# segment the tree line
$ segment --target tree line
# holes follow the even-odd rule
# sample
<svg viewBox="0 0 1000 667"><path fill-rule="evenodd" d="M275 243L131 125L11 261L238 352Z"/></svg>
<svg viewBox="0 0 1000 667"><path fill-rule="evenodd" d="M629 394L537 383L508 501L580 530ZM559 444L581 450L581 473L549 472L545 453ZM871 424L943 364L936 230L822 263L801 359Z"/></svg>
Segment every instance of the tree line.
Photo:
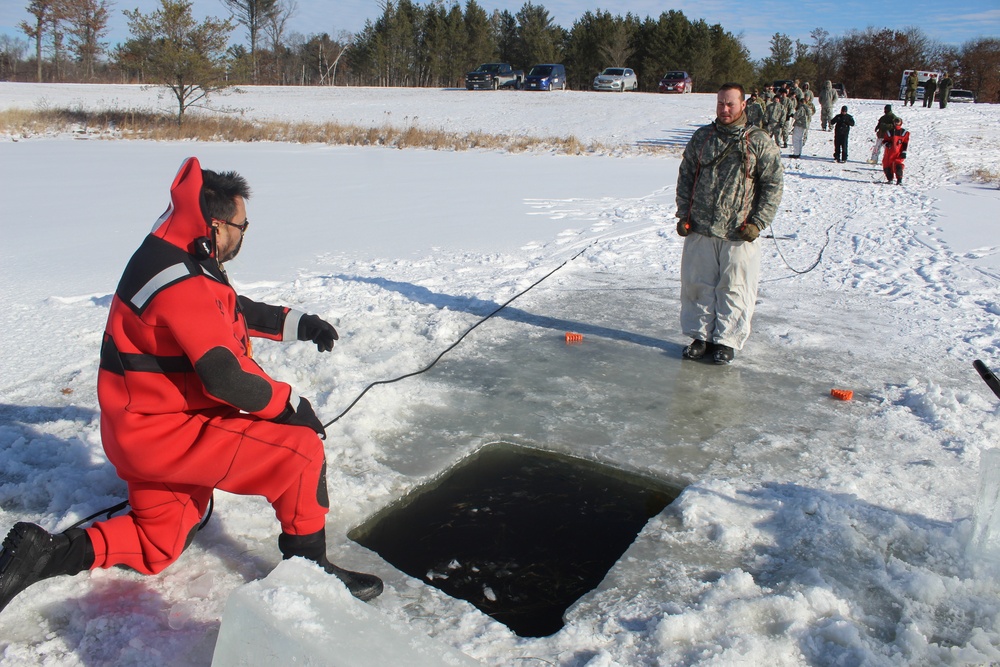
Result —
<svg viewBox="0 0 1000 667"><path fill-rule="evenodd" d="M228 17L194 21L187 0L160 0L160 7L148 14L125 10L131 37L112 47L106 41L112 0L30 0L20 28L26 39L0 35L0 80L163 83L164 76L175 78L178 62L187 68L186 77L206 78L206 88L240 84L462 87L464 73L485 62L507 62L526 71L533 63L565 63L571 89L589 89L594 76L607 66L631 67L638 73L640 90L655 91L658 80L667 70L682 69L692 74L696 92L714 92L722 82L737 81L752 89L779 79L844 82L852 97L895 98L903 68L948 71L959 88L973 89L980 101L1000 102L1000 38L983 37L954 48L932 40L918 28L899 30L871 27L834 36L817 27L806 42L776 32L770 42L770 55L759 61L752 60L740 37L722 26L688 18L679 10L664 11L657 17L614 14L603 10L587 11L567 29L555 24L545 6L528 1L516 12L484 9L476 0L447 4L443 1L381 0L380 13L355 34L345 32L302 35L286 28L297 9L295 0L219 0Z"/></svg>

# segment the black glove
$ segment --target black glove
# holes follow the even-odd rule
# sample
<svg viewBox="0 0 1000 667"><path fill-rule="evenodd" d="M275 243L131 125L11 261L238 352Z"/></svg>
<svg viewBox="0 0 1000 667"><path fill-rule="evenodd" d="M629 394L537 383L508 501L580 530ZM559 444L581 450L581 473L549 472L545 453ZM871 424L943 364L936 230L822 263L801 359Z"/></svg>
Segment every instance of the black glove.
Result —
<svg viewBox="0 0 1000 667"><path fill-rule="evenodd" d="M318 350L322 352L327 352L332 351L335 341L339 339L339 335L333 326L316 315L308 314L301 316L299 322L297 335L299 340L305 341L307 340L316 343Z"/></svg>
<svg viewBox="0 0 1000 667"><path fill-rule="evenodd" d="M902 159L906 159L907 155L906 151L902 151L900 155L900 156Z"/></svg>
<svg viewBox="0 0 1000 667"><path fill-rule="evenodd" d="M309 401L303 397L297 397L293 394L290 398L290 402L286 406L283 412L277 417L273 421L284 424L308 427L317 433L324 441L326 437L325 429L322 423L316 415ZM291 401L297 401L294 406Z"/></svg>
<svg viewBox="0 0 1000 667"><path fill-rule="evenodd" d="M738 228L737 233L744 241L751 242L755 241L758 237L760 232L759 228L754 223L745 223Z"/></svg>
<svg viewBox="0 0 1000 667"><path fill-rule="evenodd" d="M677 232L680 236L685 237L690 233L690 224L683 220L678 220L677 225Z"/></svg>

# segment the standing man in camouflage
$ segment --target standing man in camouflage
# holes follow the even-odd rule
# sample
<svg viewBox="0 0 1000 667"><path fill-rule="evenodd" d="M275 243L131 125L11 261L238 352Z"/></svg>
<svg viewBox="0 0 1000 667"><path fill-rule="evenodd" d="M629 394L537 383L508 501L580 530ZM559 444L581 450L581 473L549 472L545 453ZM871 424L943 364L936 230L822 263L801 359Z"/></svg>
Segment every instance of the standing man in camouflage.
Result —
<svg viewBox="0 0 1000 667"><path fill-rule="evenodd" d="M944 77L940 82L938 91L939 107L941 109L945 109L950 98L950 91L952 87L952 80L946 72Z"/></svg>
<svg viewBox="0 0 1000 667"><path fill-rule="evenodd" d="M821 111L821 126L823 131L826 131L829 127L832 116L832 111L839 98L838 94L832 86L832 82L828 80L824 82L818 96L820 101Z"/></svg>
<svg viewBox="0 0 1000 667"><path fill-rule="evenodd" d="M756 93L751 93L749 100L747 102L746 112L748 125L764 128L764 108L761 104Z"/></svg>
<svg viewBox="0 0 1000 667"><path fill-rule="evenodd" d="M717 120L696 130L685 149L678 175L676 193L678 234L685 237L681 265L681 327L694 340L682 351L685 359L700 359L710 352L716 364L730 364L749 336L759 280L760 260L759 234L773 221L783 194L783 170L779 151L766 132L746 124L745 95L742 85L726 82L717 93Z"/></svg>
<svg viewBox="0 0 1000 667"><path fill-rule="evenodd" d="M769 101L765 109L764 124L764 128L770 137L773 139L776 146L780 146L780 136L786 117L786 110L783 100L783 95L779 92Z"/></svg>
<svg viewBox="0 0 1000 667"><path fill-rule="evenodd" d="M904 108L908 102L910 106L914 106L915 104L919 82L916 71L911 71L906 80L905 89Z"/></svg>

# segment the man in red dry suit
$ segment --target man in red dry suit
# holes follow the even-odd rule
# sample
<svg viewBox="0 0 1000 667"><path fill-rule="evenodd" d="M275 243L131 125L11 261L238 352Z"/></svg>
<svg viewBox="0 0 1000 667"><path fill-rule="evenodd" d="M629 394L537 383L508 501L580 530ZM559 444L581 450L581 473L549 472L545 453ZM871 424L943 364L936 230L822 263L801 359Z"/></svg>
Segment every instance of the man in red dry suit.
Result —
<svg viewBox="0 0 1000 667"><path fill-rule="evenodd" d="M234 292L222 265L238 254L248 225L245 201L251 196L247 181L234 172L218 173L201 168L196 158L185 160L171 187L171 203L127 265L111 304L102 346L98 384L102 438L106 455L128 487L129 513L55 535L32 523L17 523L6 536L0 556L0 610L29 585L54 576L122 565L145 574L157 574L177 559L193 538L208 510L214 489L245 495L263 495L273 507L282 531L277 543L284 559L302 555L341 579L356 598L370 601L384 588L379 577L340 569L326 559L325 520L329 509L322 424L306 399L298 397L289 385L270 378L253 359L249 337L314 341L320 351L331 351L338 335L333 326L315 315L255 302Z"/></svg>
<svg viewBox="0 0 1000 667"><path fill-rule="evenodd" d="M901 185L902 181L905 160L907 156L908 143L910 136L908 131L903 128L901 118L895 117L893 129L887 131L881 138L885 149L882 161L883 169L888 183L892 183L894 176L897 185Z"/></svg>

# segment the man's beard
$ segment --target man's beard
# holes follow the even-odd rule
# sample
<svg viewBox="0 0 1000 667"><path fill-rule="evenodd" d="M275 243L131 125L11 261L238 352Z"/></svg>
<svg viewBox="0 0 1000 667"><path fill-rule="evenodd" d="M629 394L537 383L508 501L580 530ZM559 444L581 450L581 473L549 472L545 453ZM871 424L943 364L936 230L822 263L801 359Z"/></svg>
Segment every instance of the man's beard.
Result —
<svg viewBox="0 0 1000 667"><path fill-rule="evenodd" d="M225 263L230 261L235 258L238 254L240 250L242 245L243 239L242 234L240 239L233 249L228 253L226 255L220 256L219 261L221 263Z"/></svg>

